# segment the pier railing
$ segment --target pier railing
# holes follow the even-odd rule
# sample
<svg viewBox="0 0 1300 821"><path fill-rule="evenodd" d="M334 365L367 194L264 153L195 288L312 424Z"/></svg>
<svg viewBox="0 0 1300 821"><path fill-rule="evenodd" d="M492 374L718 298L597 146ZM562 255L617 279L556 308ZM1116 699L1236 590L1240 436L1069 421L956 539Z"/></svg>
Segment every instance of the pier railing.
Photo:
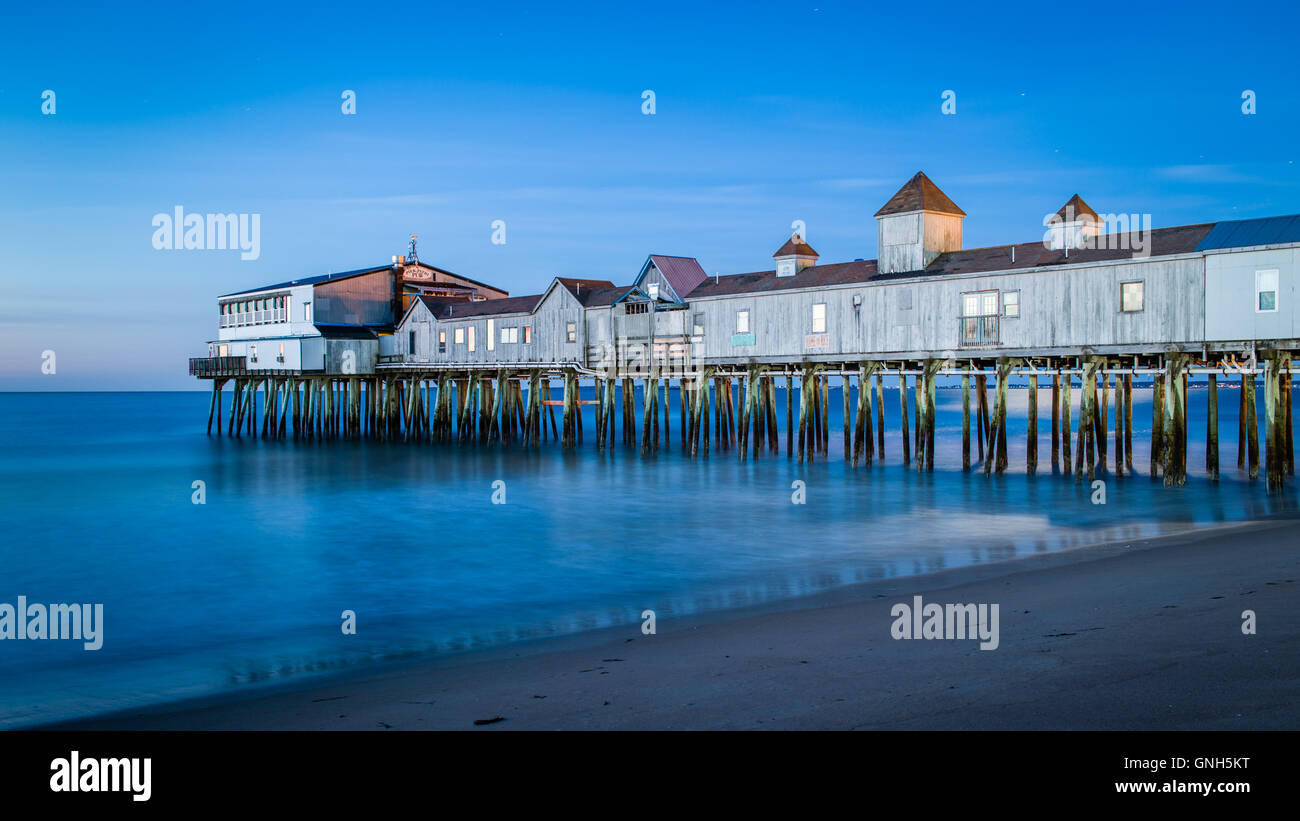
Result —
<svg viewBox="0 0 1300 821"><path fill-rule="evenodd" d="M215 357L189 358L189 375L201 377L211 377L245 375L248 371L245 358L241 356L219 356Z"/></svg>
<svg viewBox="0 0 1300 821"><path fill-rule="evenodd" d="M994 346L1000 344L999 327L999 315L968 316L959 318L961 346L968 347Z"/></svg>

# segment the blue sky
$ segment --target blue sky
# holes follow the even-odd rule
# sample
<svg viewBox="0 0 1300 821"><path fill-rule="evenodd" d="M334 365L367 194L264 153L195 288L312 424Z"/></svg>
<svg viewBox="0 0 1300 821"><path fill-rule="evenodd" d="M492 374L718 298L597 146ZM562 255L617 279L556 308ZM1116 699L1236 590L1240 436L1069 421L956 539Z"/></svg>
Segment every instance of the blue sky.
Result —
<svg viewBox="0 0 1300 821"><path fill-rule="evenodd" d="M216 336L216 295L304 275L384 263L418 232L421 259L522 294L539 292L555 274L629 281L650 252L696 256L711 274L763 270L798 218L824 262L875 257L874 212L917 170L923 170L965 210L966 247L1035 240L1044 217L1077 191L1100 213L1150 213L1155 227L1300 211L1300 102L1293 39L1300 13L1293 4L1181 4L1176 12L1086 4L845 4L816 1L802 4L566 4L557 11L532 4L267 4L49 5L8 8L0 43L0 390L194 388L184 361ZM155 251L151 219L179 205L189 212L261 213L261 256L243 262L236 251ZM57 375L39 371L44 350L57 352ZM491 244L493 219L506 221L506 245ZM357 92L357 114L340 112L343 90ZM956 92L957 114L940 113L944 90ZM1245 89L1256 92L1257 114L1240 111ZM642 91L655 91L656 113L642 114ZM54 115L40 111L46 88L56 93Z"/></svg>

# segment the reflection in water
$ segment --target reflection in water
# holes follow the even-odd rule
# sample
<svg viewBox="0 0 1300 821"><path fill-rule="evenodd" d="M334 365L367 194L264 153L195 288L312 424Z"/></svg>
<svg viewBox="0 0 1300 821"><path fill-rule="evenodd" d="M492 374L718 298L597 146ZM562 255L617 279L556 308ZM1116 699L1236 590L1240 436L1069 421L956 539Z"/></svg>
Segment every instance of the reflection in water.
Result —
<svg viewBox="0 0 1300 821"><path fill-rule="evenodd" d="M841 586L1295 511L1295 486L1271 498L1235 470L1235 394L1220 389L1223 482L1209 483L1203 469L1204 391L1191 390L1187 487L1169 490L1147 478L1148 393L1135 391L1134 476L1106 474L1107 504L1093 505L1089 484L1051 473L1047 399L1043 397L1039 473L1025 475L1023 402L1011 404L1008 474L989 478L960 471L960 393L941 391L934 473L901 467L896 395L885 396L887 435L885 461L853 471L841 459L837 397L832 390L831 452L806 466L770 453L742 463L732 450L694 461L680 457L675 417L670 447L644 459L637 449L597 454L590 439L575 452L407 444L234 441L201 435L208 399L204 394L7 394L0 396L0 433L6 460L0 465L0 526L7 535L2 601L97 602L105 604L105 649L87 654L75 642L7 642L0 657L0 727L190 696L382 661L413 659L618 625L635 630L643 610L654 609L661 626L675 617L799 597ZM358 633L344 637L338 627L343 609L356 611ZM489 504L494 480L507 482L507 505ZM807 482L806 505L791 504L792 481ZM191 483L206 482L207 504L191 505Z"/></svg>

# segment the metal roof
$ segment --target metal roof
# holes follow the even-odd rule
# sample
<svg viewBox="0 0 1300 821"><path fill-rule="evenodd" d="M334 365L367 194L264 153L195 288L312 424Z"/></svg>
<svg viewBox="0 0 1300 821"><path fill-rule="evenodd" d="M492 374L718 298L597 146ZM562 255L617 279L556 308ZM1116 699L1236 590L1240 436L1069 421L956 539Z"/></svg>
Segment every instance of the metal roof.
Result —
<svg viewBox="0 0 1300 821"><path fill-rule="evenodd" d="M1200 251L1294 242L1300 242L1300 215L1286 216L1218 222L1197 246L1195 250Z"/></svg>
<svg viewBox="0 0 1300 821"><path fill-rule="evenodd" d="M217 298L223 298L295 286L312 285L332 280L348 278L365 274L369 274L392 269L391 265L382 266L307 277L270 285L247 289L222 295Z"/></svg>

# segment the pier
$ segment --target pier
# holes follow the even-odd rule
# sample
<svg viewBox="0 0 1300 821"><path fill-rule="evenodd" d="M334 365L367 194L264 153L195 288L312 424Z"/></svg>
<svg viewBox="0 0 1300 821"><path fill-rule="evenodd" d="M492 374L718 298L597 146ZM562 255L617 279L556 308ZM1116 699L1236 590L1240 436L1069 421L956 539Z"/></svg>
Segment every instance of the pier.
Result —
<svg viewBox="0 0 1300 821"><path fill-rule="evenodd" d="M208 434L308 440L343 439L531 447L549 443L650 456L675 445L691 457L755 459L785 456L803 463L825 458L832 446L828 400L831 376L842 385L842 455L854 469L893 460L921 472L934 470L937 386L941 378L960 381L962 467L989 476L1007 471L1007 406L1014 391L1024 392L1029 411L1025 471L1033 474L1041 467L1079 480L1137 475L1133 459L1133 381L1150 382L1152 417L1148 475L1172 486L1186 483L1188 384L1193 376L1207 379L1206 473L1212 480L1219 479L1218 387L1231 379L1240 389L1237 468L1255 480L1261 472L1256 381L1263 379L1263 472L1267 489L1278 490L1294 472L1291 351L1263 353L1263 367L1205 359L1189 354L971 359L865 360L859 362L709 365L693 371L602 375L580 367L512 368L415 368L382 364L375 375L360 376L299 373L211 373L212 393L207 425ZM885 451L884 378L899 383L901 448L893 454ZM1050 420L1050 453L1040 465L1038 424ZM1071 391L1081 392L1077 419L1072 419ZM591 406L592 428L584 431L583 406ZM785 409L777 407L777 384L785 388ZM1049 394L1047 412L1040 407L1039 391ZM676 415L670 398L675 386L679 401ZM201 372L208 363L195 359L193 369ZM580 399L580 385L594 398Z"/></svg>
<svg viewBox="0 0 1300 821"><path fill-rule="evenodd" d="M209 433L311 439L343 438L533 447L547 443L650 456L674 444L691 457L784 458L812 464L831 450L831 380L843 386L837 446L854 469L893 460L921 472L934 470L939 382L961 383L961 468L991 476L1008 471L1008 404L1023 397L1028 416L1024 471L1050 470L1080 481L1145 473L1173 487L1187 482L1189 383L1206 382L1205 474L1220 479L1218 388L1239 387L1237 468L1274 493L1293 475L1291 362L1300 346L1300 314L1291 303L1300 289L1300 216L1224 221L1155 229L1099 215L1077 194L1040 222L1049 228L1037 241L969 249L962 246L963 211L923 173L916 174L875 214L879 259L823 264L806 238L795 232L772 255L772 270L710 276L694 257L649 254L628 286L605 280L556 276L542 293L521 296L420 261L414 244L390 265L294 280L219 297L219 335L190 366L191 375L212 381ZM1134 464L1134 389L1151 391L1150 463ZM885 380L899 386L899 448L885 452ZM1039 423L1050 425L1050 449L1039 457Z"/></svg>

